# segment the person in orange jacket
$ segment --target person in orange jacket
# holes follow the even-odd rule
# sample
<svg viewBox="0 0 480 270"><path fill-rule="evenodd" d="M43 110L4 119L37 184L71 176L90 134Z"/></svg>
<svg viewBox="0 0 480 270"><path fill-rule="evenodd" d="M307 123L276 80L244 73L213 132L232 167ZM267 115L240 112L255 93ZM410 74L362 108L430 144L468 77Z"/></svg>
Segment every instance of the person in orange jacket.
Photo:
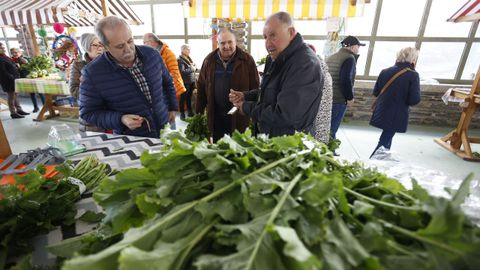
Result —
<svg viewBox="0 0 480 270"><path fill-rule="evenodd" d="M186 92L186 89L179 70L177 59L175 55L165 43L158 38L158 36L153 33L146 33L143 38L143 44L156 49L160 54L171 76L172 76L176 92L177 101L179 101L182 94ZM169 122L172 129L175 129L175 118L176 112L169 112Z"/></svg>

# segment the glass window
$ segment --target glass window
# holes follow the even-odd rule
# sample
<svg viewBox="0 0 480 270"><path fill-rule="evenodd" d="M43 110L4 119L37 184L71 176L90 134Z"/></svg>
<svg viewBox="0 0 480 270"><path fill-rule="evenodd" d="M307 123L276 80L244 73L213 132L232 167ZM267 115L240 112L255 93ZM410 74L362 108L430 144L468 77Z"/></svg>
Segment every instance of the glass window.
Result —
<svg viewBox="0 0 480 270"><path fill-rule="evenodd" d="M187 18L188 34L191 35L203 35L207 37L211 35L212 34L211 23L211 19L207 18Z"/></svg>
<svg viewBox="0 0 480 270"><path fill-rule="evenodd" d="M12 38L16 38L18 33L19 32L14 29L15 28L9 27L4 27L5 32L6 36L7 37Z"/></svg>
<svg viewBox="0 0 480 270"><path fill-rule="evenodd" d="M185 43L183 39L162 39L163 42L167 44L169 48L175 55L177 57L180 55L181 51L181 46Z"/></svg>
<svg viewBox="0 0 480 270"><path fill-rule="evenodd" d="M150 5L138 5L132 4L130 6L134 12L138 15L142 14L141 15L140 17L144 24L142 25L131 25L132 34L135 36L142 36L146 33L152 32L152 25L151 14Z"/></svg>
<svg viewBox="0 0 480 270"><path fill-rule="evenodd" d="M435 42L424 42L421 47L417 67L418 72L422 78L447 79L454 79L463 49L464 49L465 43L455 42L441 42L443 43Z"/></svg>
<svg viewBox="0 0 480 270"><path fill-rule="evenodd" d="M190 39L188 44L192 47L191 48L190 56L199 69L200 68L205 58L212 50L212 41L209 39Z"/></svg>
<svg viewBox="0 0 480 270"><path fill-rule="evenodd" d="M396 56L397 52L406 47L413 47L415 44L412 42L376 42L374 47L373 56L370 69L370 76L378 76L381 71L382 70L391 66L395 65ZM359 62L362 60L360 56ZM366 51L364 52L360 52L366 54ZM359 73L359 75L363 73Z"/></svg>
<svg viewBox="0 0 480 270"><path fill-rule="evenodd" d="M351 17L347 18L346 23L345 32L351 35L366 36L370 36L371 34L377 4L377 0L372 0L370 4L366 4L364 8L364 15L360 17Z"/></svg>
<svg viewBox="0 0 480 270"><path fill-rule="evenodd" d="M256 62L263 58L264 56L265 58L268 54L265 48L265 43L263 39L255 39L251 41L251 49L250 51L253 58Z"/></svg>
<svg viewBox="0 0 480 270"><path fill-rule="evenodd" d="M184 25L183 8L181 4L177 3L178 4L157 4L153 6L154 14L154 18L155 28L156 34L160 35L184 35Z"/></svg>
<svg viewBox="0 0 480 270"><path fill-rule="evenodd" d="M262 35L263 37L263 30L265 22L266 21L252 21L252 35Z"/></svg>
<svg viewBox="0 0 480 270"><path fill-rule="evenodd" d="M378 36L417 36L425 5L425 0L403 0L401 1L383 1L383 2L378 29Z"/></svg>
<svg viewBox="0 0 480 270"><path fill-rule="evenodd" d="M452 37L467 37L468 34L471 27L471 23L455 23L446 21L452 14L453 16L454 11L459 9L465 2L464 0L450 0L448 1L433 1L429 15L425 33L425 36L430 36L437 37L435 36Z"/></svg>
<svg viewBox="0 0 480 270"><path fill-rule="evenodd" d="M357 58L356 72L356 76L360 76L365 75L365 69L367 58L368 53L369 43L368 41L361 41L361 42L366 44L365 46L361 46L359 52L360 55L358 59Z"/></svg>
<svg viewBox="0 0 480 270"><path fill-rule="evenodd" d="M480 58L478 57L480 54L480 43L474 43L471 48L468 59L467 59L463 73L461 79L468 80L473 80L479 68L480 64Z"/></svg>
<svg viewBox="0 0 480 270"><path fill-rule="evenodd" d="M294 23L296 30L303 35L325 35L327 34L326 29L326 22L325 20L319 21L321 20L295 20ZM264 22L262 22L262 26L261 29L263 32L263 26Z"/></svg>
<svg viewBox="0 0 480 270"><path fill-rule="evenodd" d="M480 25L477 29L477 31L475 37L478 37L476 38L480 37Z"/></svg>

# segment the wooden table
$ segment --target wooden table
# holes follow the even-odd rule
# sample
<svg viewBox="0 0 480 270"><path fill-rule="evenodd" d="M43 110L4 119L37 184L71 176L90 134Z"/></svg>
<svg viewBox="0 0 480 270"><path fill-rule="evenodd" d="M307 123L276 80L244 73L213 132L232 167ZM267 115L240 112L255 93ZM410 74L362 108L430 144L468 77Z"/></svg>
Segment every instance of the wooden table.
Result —
<svg viewBox="0 0 480 270"><path fill-rule="evenodd" d="M63 106L56 106L53 101L53 96L69 96L70 94L68 86L66 82L64 81L53 79L15 79L15 91L18 93L40 93L45 95L45 103L34 121L41 121L55 117L60 115L56 111L63 112L79 117L79 107ZM45 115L46 111L50 114Z"/></svg>

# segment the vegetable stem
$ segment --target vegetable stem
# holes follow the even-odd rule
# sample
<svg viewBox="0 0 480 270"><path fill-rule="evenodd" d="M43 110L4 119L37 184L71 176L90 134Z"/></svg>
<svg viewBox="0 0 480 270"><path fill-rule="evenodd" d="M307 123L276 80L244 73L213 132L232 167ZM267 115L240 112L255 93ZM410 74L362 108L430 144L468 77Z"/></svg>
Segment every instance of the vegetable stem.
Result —
<svg viewBox="0 0 480 270"><path fill-rule="evenodd" d="M421 236L414 232L405 229L393 224L381 219L378 219L379 222L383 224L386 228L389 228L397 232L412 238L421 242L436 246L443 249L455 254L455 255L462 256L462 253L448 245L434 240L426 237Z"/></svg>
<svg viewBox="0 0 480 270"><path fill-rule="evenodd" d="M353 195L357 197L368 201L381 206L397 209L411 211L421 211L421 209L417 207L411 207L398 205L386 202L385 202L375 199L369 197L357 192L346 187L344 187L345 191L348 193Z"/></svg>
<svg viewBox="0 0 480 270"><path fill-rule="evenodd" d="M285 203L287 198L290 194L292 190L299 181L301 179L302 173L298 173L295 177L290 183L277 204L271 213L270 217L269 218L266 223L266 225L257 241L253 251L245 268L245 270L247 270L252 269L254 261L263 240L267 232L267 228L269 225L273 225L276 218Z"/></svg>

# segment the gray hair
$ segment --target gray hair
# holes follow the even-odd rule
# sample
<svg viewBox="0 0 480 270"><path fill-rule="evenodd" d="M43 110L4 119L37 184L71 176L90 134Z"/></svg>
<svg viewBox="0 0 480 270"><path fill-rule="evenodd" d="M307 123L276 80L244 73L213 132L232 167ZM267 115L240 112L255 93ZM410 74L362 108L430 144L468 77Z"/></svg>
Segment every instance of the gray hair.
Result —
<svg viewBox="0 0 480 270"><path fill-rule="evenodd" d="M89 52L91 47L91 45L93 41L96 37L95 34L91 33L85 33L81 35L80 42L82 48L84 52Z"/></svg>
<svg viewBox="0 0 480 270"><path fill-rule="evenodd" d="M222 33L229 33L233 35L235 40L236 40L236 36L234 32L228 27L223 27L222 29L221 27L217 34L217 42L219 37Z"/></svg>
<svg viewBox="0 0 480 270"><path fill-rule="evenodd" d="M190 49L190 45L186 44L184 44L181 46L181 50L183 53L183 50L188 49Z"/></svg>
<svg viewBox="0 0 480 270"><path fill-rule="evenodd" d="M95 26L95 33L98 38L103 45L108 45L109 43L104 32L105 29L114 29L119 26L119 25L124 24L131 33L131 30L129 26L126 21L121 18L114 16L107 16L98 21L96 25Z"/></svg>
<svg viewBox="0 0 480 270"><path fill-rule="evenodd" d="M419 52L417 48L413 47L407 47L402 49L397 53L397 57L396 62L403 63L413 63L417 60Z"/></svg>
<svg viewBox="0 0 480 270"><path fill-rule="evenodd" d="M162 43L162 42L158 36L156 34L152 33L147 33L143 36L149 37L147 38L151 39L159 45L163 44Z"/></svg>
<svg viewBox="0 0 480 270"><path fill-rule="evenodd" d="M284 11L280 11L271 15L267 18L265 23L266 23L272 19L276 19L280 21L280 22L288 27L294 27L293 19L289 13Z"/></svg>

